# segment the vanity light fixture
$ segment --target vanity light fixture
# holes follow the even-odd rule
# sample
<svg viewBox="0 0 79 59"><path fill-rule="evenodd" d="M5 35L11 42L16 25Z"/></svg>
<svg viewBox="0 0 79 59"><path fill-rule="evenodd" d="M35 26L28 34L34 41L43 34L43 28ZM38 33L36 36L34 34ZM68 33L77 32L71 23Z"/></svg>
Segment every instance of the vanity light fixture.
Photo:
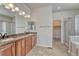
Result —
<svg viewBox="0 0 79 59"><path fill-rule="evenodd" d="M23 17L27 18L30 18L30 15L26 15Z"/></svg>
<svg viewBox="0 0 79 59"><path fill-rule="evenodd" d="M6 9L10 9L12 12L16 12L15 11L19 13L19 15L23 15L25 18L29 19L30 17L30 15L28 13L27 16L25 11L21 11L19 8L19 7L14 6L14 4L10 3L0 3L0 5L4 6Z"/></svg>

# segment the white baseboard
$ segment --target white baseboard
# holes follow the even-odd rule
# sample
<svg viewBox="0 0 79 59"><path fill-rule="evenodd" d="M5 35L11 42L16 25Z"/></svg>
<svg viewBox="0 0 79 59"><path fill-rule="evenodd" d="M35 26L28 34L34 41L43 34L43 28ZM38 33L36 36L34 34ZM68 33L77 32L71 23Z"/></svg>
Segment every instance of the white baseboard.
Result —
<svg viewBox="0 0 79 59"><path fill-rule="evenodd" d="M41 44L37 44L36 46L48 47L52 48L52 46Z"/></svg>

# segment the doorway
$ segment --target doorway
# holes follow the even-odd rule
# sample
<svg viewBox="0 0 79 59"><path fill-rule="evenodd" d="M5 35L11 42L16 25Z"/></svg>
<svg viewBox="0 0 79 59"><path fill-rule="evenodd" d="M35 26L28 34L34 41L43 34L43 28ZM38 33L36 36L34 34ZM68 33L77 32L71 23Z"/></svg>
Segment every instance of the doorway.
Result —
<svg viewBox="0 0 79 59"><path fill-rule="evenodd" d="M53 41L55 42L59 41L57 42L61 42L61 20L53 20Z"/></svg>

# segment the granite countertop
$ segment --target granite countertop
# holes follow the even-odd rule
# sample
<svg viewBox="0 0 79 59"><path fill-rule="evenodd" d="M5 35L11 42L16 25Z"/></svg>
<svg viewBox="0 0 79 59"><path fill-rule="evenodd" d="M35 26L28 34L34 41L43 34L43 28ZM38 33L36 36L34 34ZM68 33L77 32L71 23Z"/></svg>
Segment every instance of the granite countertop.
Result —
<svg viewBox="0 0 79 59"><path fill-rule="evenodd" d="M5 45L16 41L16 40L13 39L15 38L6 38L8 39L4 39L0 40L0 47Z"/></svg>
<svg viewBox="0 0 79 59"><path fill-rule="evenodd" d="M16 41L21 39L22 38L27 37L31 35L35 35L32 33L27 33L29 34L23 33L19 33L21 34L10 35L6 38L5 39L1 39L0 42L0 47L5 45Z"/></svg>

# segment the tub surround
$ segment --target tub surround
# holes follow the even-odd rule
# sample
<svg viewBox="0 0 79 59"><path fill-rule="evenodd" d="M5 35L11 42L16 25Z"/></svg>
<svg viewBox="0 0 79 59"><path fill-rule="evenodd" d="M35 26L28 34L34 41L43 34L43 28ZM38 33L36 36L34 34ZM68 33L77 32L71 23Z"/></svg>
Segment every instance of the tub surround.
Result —
<svg viewBox="0 0 79 59"><path fill-rule="evenodd" d="M68 52L72 55L75 56L73 55L78 56L79 54L79 36L70 36L69 47L69 48Z"/></svg>

